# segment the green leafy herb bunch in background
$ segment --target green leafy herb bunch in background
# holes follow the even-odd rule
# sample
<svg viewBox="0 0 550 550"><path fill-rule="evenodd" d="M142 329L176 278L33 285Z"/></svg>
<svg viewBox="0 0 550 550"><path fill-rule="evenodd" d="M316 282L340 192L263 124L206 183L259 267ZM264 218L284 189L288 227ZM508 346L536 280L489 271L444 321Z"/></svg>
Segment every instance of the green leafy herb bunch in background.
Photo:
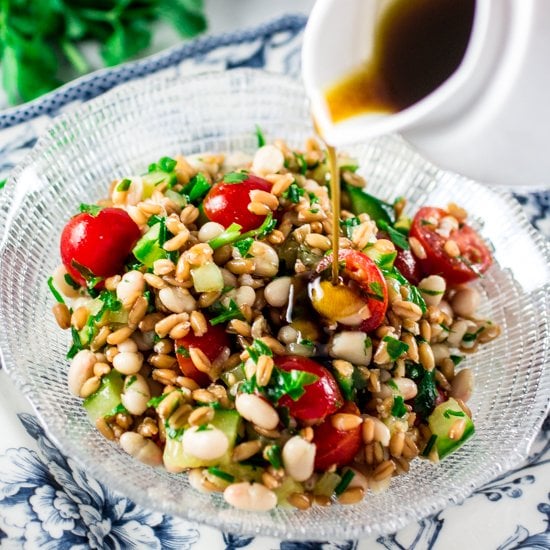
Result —
<svg viewBox="0 0 550 550"><path fill-rule="evenodd" d="M104 65L113 66L137 55L150 45L156 21L163 19L173 25L182 37L190 38L204 31L207 25L202 0L0 0L0 40L2 80L10 104L31 100L55 88L64 82L89 71L92 67L82 51L82 44L96 44Z"/></svg>

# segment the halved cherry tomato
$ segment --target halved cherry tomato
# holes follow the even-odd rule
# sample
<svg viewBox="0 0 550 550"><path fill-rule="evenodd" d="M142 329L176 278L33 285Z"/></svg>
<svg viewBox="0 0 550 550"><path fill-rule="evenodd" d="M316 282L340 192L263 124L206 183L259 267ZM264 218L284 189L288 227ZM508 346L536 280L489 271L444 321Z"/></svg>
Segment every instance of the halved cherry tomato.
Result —
<svg viewBox="0 0 550 550"><path fill-rule="evenodd" d="M427 257L418 261L424 274L437 274L443 276L450 284L459 284L474 280L482 273L488 269L492 262L491 253L478 234L467 224L461 223L458 229L451 231L448 238L439 235L436 230L441 219L449 215L444 209L433 207L422 207L414 217L409 235L417 239L425 250ZM445 252L444 245L449 238L457 244L460 251L460 257L451 257Z"/></svg>
<svg viewBox="0 0 550 550"><path fill-rule="evenodd" d="M322 421L328 415L333 413L341 407L343 400L340 390L333 376L325 367L310 359L298 356L279 356L274 360L277 367L287 372L293 370L304 371L315 375L319 378L313 383L304 386L305 393L295 401L287 395L283 396L278 402L279 406L287 407L291 416L299 420L304 421L310 424Z"/></svg>
<svg viewBox="0 0 550 550"><path fill-rule="evenodd" d="M231 343L223 325L215 325L213 326L208 323L208 331L202 336L195 336L191 330L187 336L176 340L176 355L179 366L184 375L189 377L196 381L202 387L207 386L211 381L208 375L196 368L189 356L189 350L192 348L198 348L205 354L210 361L214 361L218 357L225 347L229 347Z"/></svg>
<svg viewBox="0 0 550 550"><path fill-rule="evenodd" d="M388 304L388 291L384 276L373 260L361 252L349 249L340 250L338 255L340 262L344 264L341 273L344 279L352 280L358 287L357 299L362 300L367 306L371 315L360 323L360 329L365 332L373 331L382 323ZM323 271L332 265L332 255L328 255L322 259L317 268L317 272ZM333 307L335 311L342 310L342 305L334 302Z"/></svg>
<svg viewBox="0 0 550 550"><path fill-rule="evenodd" d="M361 449L362 442L361 425L348 431L337 430L332 424L330 416L322 423L314 428L314 436L313 441L316 446L315 465L315 469L321 471L326 471L330 466L335 465L339 467L350 463ZM338 412L350 414L359 415L360 411L354 403L347 402Z"/></svg>
<svg viewBox="0 0 550 550"><path fill-rule="evenodd" d="M124 210L116 208L103 208L96 216L86 212L72 217L64 227L60 241L60 251L63 264L73 279L81 285L86 286L86 280L82 273L75 266L75 262L88 270L96 277L109 277L123 271L124 262L141 234L140 229Z"/></svg>
<svg viewBox="0 0 550 550"><path fill-rule="evenodd" d="M271 184L267 181L257 176L248 175L247 179L238 183L227 183L221 182L215 185L206 196L203 202L203 207L205 215L212 221L219 223L227 228L232 223L236 223L242 226L243 232L258 228L265 221L265 216L256 215L248 210L248 206L251 202L249 192L255 190L259 190L270 192L271 188Z"/></svg>

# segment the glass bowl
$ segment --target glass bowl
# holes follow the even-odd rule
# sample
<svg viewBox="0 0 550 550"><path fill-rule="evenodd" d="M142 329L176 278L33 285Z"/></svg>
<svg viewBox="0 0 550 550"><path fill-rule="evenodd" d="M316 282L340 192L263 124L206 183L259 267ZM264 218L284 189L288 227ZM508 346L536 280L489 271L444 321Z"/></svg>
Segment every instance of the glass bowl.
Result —
<svg viewBox="0 0 550 550"><path fill-rule="evenodd" d="M477 381L471 405L477 428L476 436L457 452L437 465L419 459L413 462L410 473L393 479L390 488L382 494L369 494L361 504L349 506L314 507L305 512L283 507L268 513L250 513L227 507L220 495L199 494L190 488L186 477L140 464L101 436L89 422L80 401L66 390L68 334L58 328L50 311L54 301L45 282L59 261L58 242L61 228L82 202L91 203L103 196L111 179L146 170L148 163L168 154L256 149L255 124L259 125L270 139L280 137L297 147L312 133L307 103L300 85L284 78L249 69L193 77L149 78L120 87L58 118L11 177L0 197L0 227L5 227L0 250L0 343L3 363L10 376L30 401L49 434L64 453L80 461L88 474L146 507L237 532L292 538L347 538L390 532L467 497L473 490L523 459L548 410L550 392L549 347L550 246L531 226L516 202L510 196L441 170L422 159L397 136L384 137L349 150L358 158L371 192L385 198L408 197L410 211L423 204L445 205L452 200L468 209L476 226L494 248L495 264L477 284L483 298L480 314L502 325L502 336L467 359L466 364L474 369Z"/></svg>

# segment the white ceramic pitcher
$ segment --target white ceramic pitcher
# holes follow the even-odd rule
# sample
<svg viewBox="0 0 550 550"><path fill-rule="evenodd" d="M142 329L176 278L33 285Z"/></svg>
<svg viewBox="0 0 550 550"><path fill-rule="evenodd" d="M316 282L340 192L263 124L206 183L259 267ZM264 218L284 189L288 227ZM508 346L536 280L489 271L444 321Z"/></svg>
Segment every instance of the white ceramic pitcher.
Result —
<svg viewBox="0 0 550 550"><path fill-rule="evenodd" d="M392 0L317 0L305 31L302 56L304 84L317 122L327 141L336 146L347 145L384 133L399 132L427 158L443 167L488 183L523 185L550 185L550 0L476 0L474 21L465 55L457 70L440 86L417 103L395 114L359 115L334 124L331 120L324 95L327 88L367 61L372 49L373 31L384 3Z"/></svg>

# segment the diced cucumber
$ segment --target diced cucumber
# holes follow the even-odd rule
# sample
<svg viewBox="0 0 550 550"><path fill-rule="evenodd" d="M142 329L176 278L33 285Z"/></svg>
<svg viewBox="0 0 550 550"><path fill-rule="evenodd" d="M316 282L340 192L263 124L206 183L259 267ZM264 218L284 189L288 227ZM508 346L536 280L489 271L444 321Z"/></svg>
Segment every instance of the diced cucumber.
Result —
<svg viewBox="0 0 550 550"><path fill-rule="evenodd" d="M279 506L289 505L287 500L289 496L295 493L303 493L304 491L302 484L296 481L289 477L286 477L280 486L274 490L277 497L277 501Z"/></svg>
<svg viewBox="0 0 550 550"><path fill-rule="evenodd" d="M179 472L187 469L212 466L227 465L231 463L231 456L235 443L241 420L239 413L234 410L216 410L214 418L211 423L214 426L224 432L229 442L229 447L226 453L220 458L213 460L206 460L200 459L192 455L192 450L184 449L182 440L174 439L167 437L163 456L165 467L172 472Z"/></svg>
<svg viewBox="0 0 550 550"><path fill-rule="evenodd" d="M221 270L214 262L208 262L199 267L191 270L191 274L196 292L209 292L222 290L224 286L224 282Z"/></svg>
<svg viewBox="0 0 550 550"><path fill-rule="evenodd" d="M428 419L429 426L432 432L437 438L435 441L435 448L437 449L440 460L441 459L458 449L461 446L474 434L475 430L473 422L466 414L455 399L449 398L446 402L442 403L435 408ZM463 434L459 439L451 439L448 435L451 428L458 419L465 419L466 425Z"/></svg>
<svg viewBox="0 0 550 550"><path fill-rule="evenodd" d="M356 187L346 185L344 188L347 192L350 200L350 210L356 215L363 213L368 214L371 219L376 222L381 220L386 222L387 224L392 225L394 220L394 213L393 206L375 197Z"/></svg>
<svg viewBox="0 0 550 550"><path fill-rule="evenodd" d="M219 376L225 384L230 387L237 382L241 381L245 379L245 374L241 363L228 371L226 371Z"/></svg>
<svg viewBox="0 0 550 550"><path fill-rule="evenodd" d="M152 267L155 261L161 259L165 259L168 257L166 252L159 243L159 239L161 227L161 223L156 223L142 236L133 249L132 252L137 259L147 267Z"/></svg>
<svg viewBox="0 0 550 550"><path fill-rule="evenodd" d="M334 362L337 364L333 364L333 373L346 401L353 401L355 397L356 391L354 383L354 366L350 363Z"/></svg>
<svg viewBox="0 0 550 550"><path fill-rule="evenodd" d="M213 468L206 473L206 478L211 482L222 489L224 489L231 483L235 483L244 481L253 482L261 482L262 474L264 470L262 468L244 464L236 463L231 463L217 468ZM229 479L224 479L224 474L228 474L234 478L231 482ZM216 474L216 469L220 473Z"/></svg>
<svg viewBox="0 0 550 550"><path fill-rule="evenodd" d="M313 491L314 495L322 495L327 497L331 497L334 493L335 489L341 481L342 477L333 472L325 472L318 480L315 485Z"/></svg>
<svg viewBox="0 0 550 550"><path fill-rule="evenodd" d="M187 202L184 196L171 189L167 189L164 194L168 198L182 208L186 206Z"/></svg>
<svg viewBox="0 0 550 550"><path fill-rule="evenodd" d="M394 225L395 229L400 231L405 234L408 234L412 224L412 220L410 217L402 215L400 218L398 218Z"/></svg>
<svg viewBox="0 0 550 550"><path fill-rule="evenodd" d="M87 412L93 424L97 419L110 415L113 411L121 402L121 395L123 388L123 376L117 371L113 369L105 376L102 379L100 388L94 393L84 400L83 405Z"/></svg>

